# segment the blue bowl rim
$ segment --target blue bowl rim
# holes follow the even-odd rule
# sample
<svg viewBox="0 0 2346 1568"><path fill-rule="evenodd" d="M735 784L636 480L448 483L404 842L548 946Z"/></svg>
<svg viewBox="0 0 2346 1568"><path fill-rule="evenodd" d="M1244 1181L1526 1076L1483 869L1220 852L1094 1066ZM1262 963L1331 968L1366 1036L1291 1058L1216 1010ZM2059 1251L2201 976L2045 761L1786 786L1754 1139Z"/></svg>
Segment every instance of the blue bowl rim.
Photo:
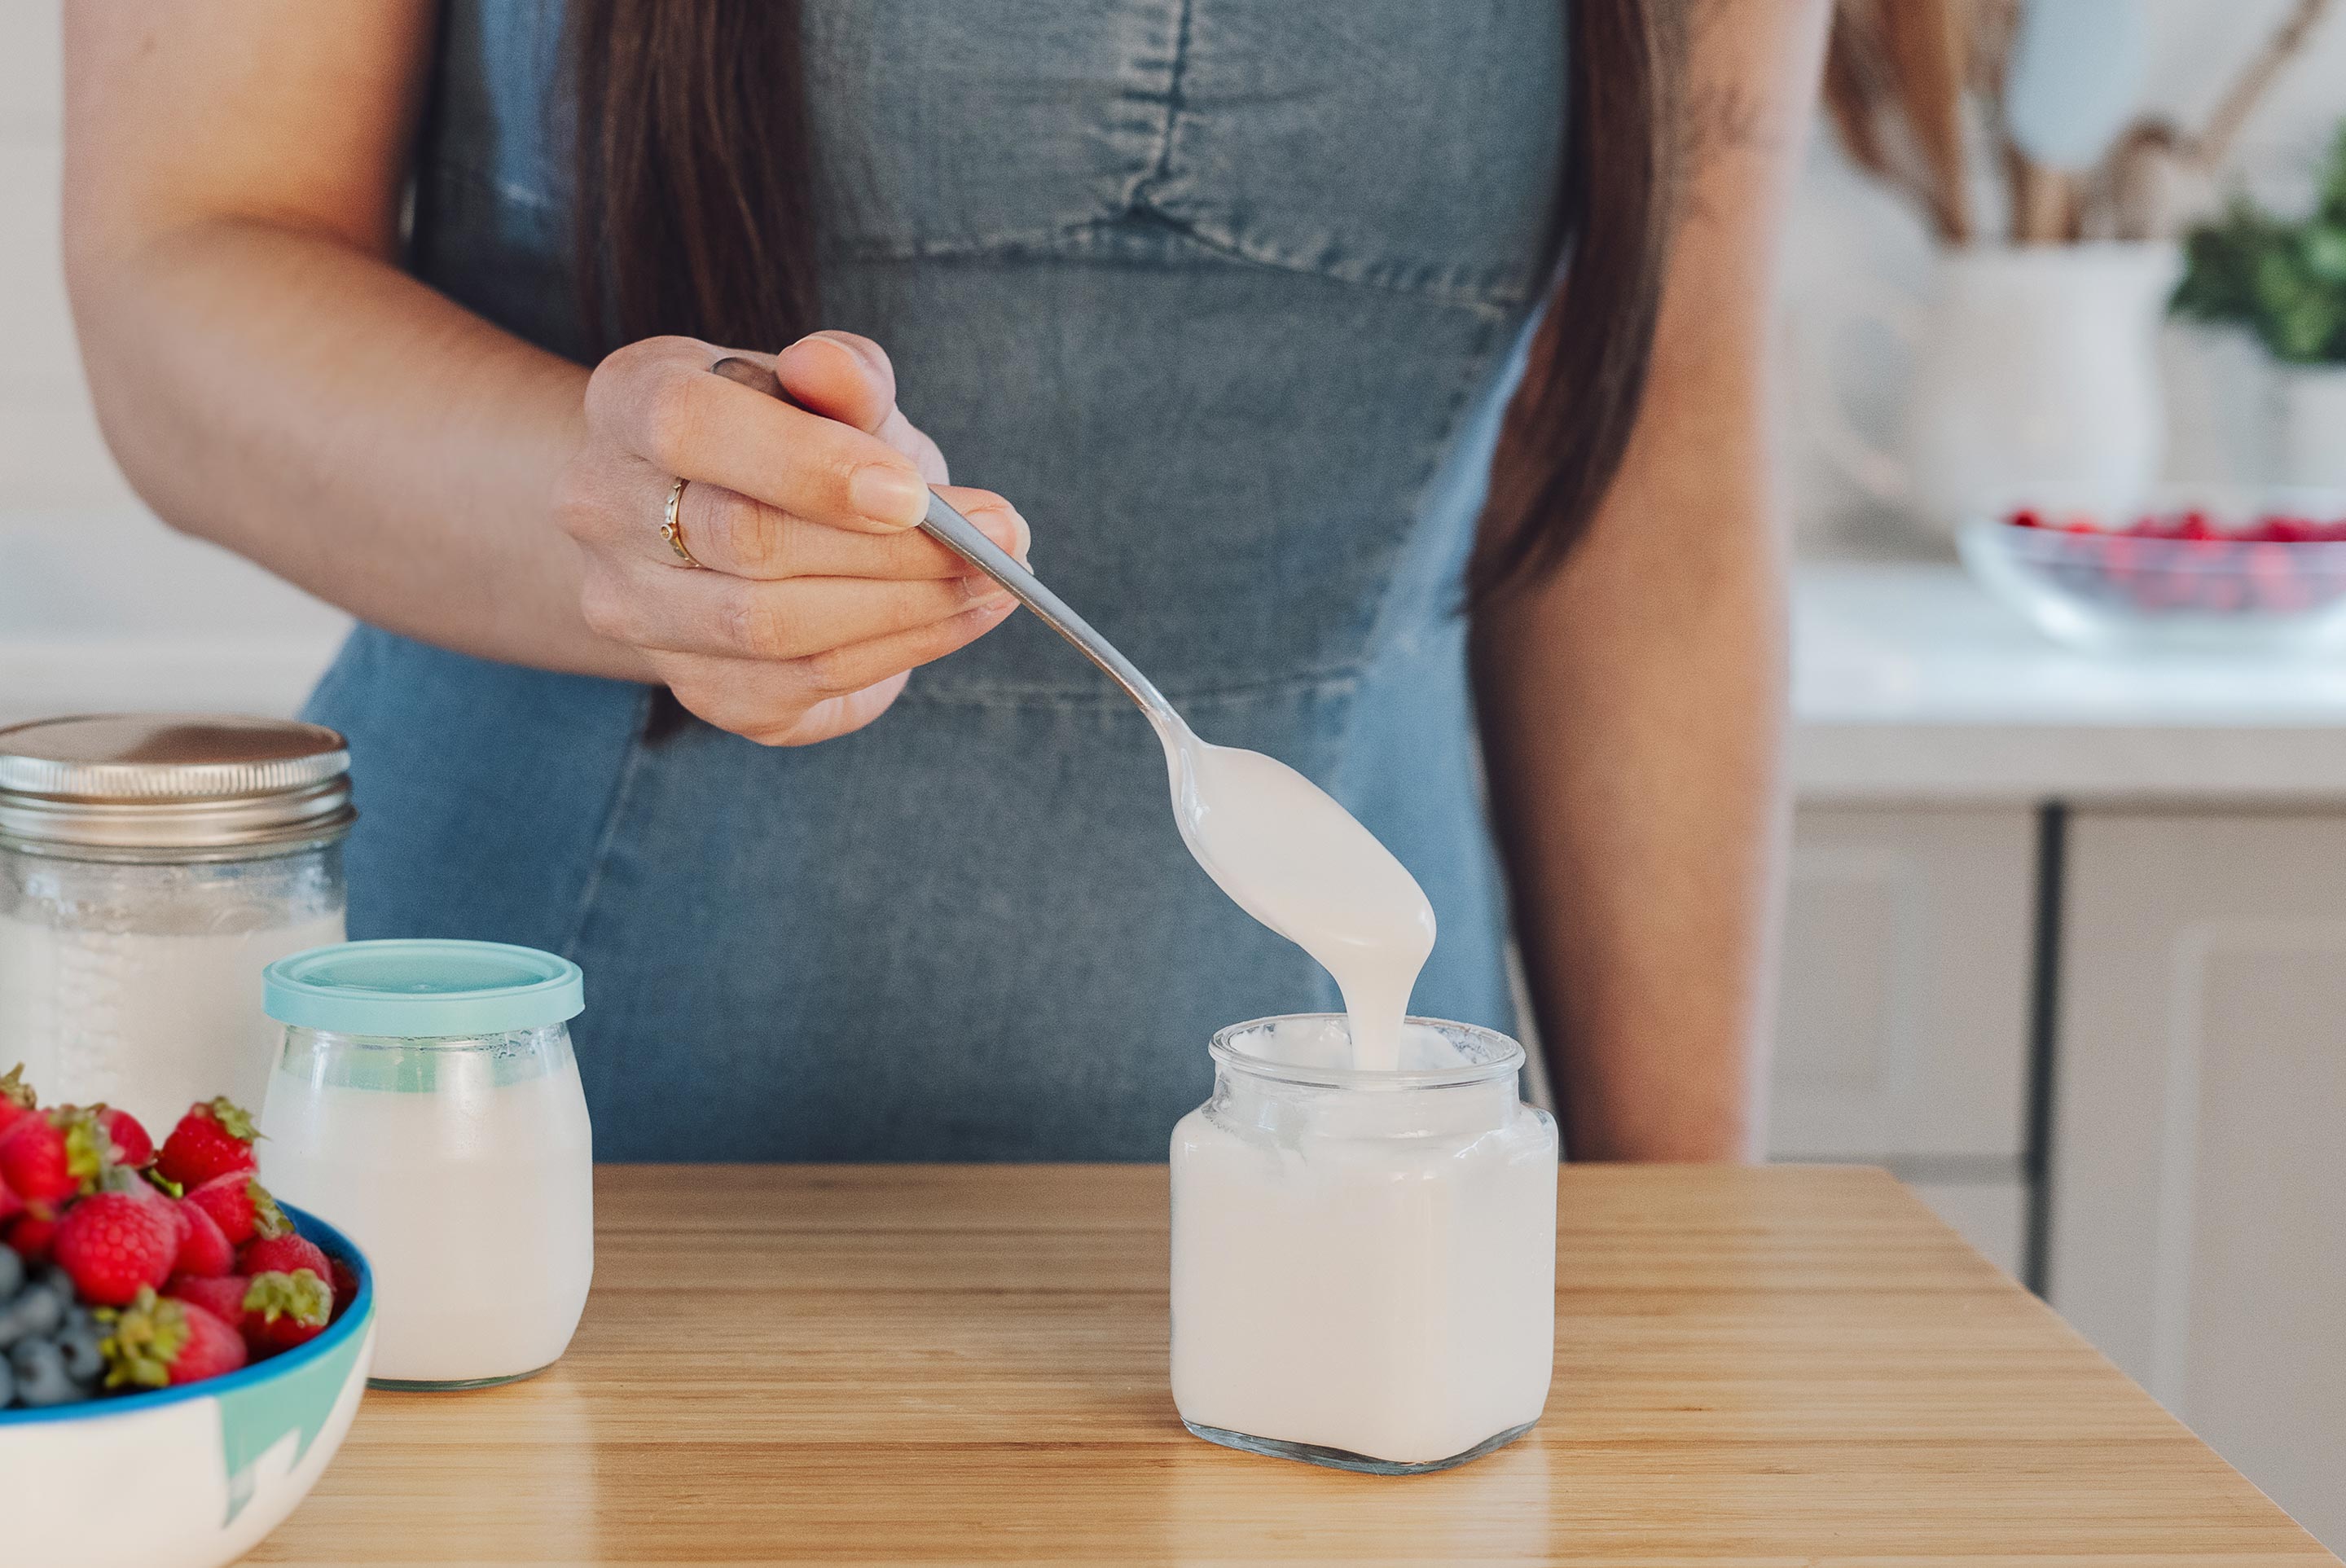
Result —
<svg viewBox="0 0 2346 1568"><path fill-rule="evenodd" d="M329 1254L351 1265L360 1282L352 1304L324 1333L299 1347L230 1374L193 1383L136 1394L107 1397L46 1409L0 1411L0 1431L69 1420L93 1420L136 1414L187 1400L219 1397L297 1370L328 1354L352 1335L363 1331L373 1311L372 1270L364 1256L341 1230L293 1205L280 1204L299 1232Z"/></svg>

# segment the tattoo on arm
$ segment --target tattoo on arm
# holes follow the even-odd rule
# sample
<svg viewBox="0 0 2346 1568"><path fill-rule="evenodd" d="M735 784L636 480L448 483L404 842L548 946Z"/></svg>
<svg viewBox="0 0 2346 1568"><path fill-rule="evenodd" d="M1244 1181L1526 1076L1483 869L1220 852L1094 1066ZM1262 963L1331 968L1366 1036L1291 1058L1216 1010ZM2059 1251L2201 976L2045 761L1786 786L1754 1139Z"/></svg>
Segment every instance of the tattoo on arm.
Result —
<svg viewBox="0 0 2346 1568"><path fill-rule="evenodd" d="M1708 216L1704 183L1722 160L1747 154L1774 155L1787 144L1788 127L1784 104L1773 101L1732 35L1739 0L1659 0L1658 9L1661 45L1674 87L1663 98L1670 127L1668 148L1680 220Z"/></svg>

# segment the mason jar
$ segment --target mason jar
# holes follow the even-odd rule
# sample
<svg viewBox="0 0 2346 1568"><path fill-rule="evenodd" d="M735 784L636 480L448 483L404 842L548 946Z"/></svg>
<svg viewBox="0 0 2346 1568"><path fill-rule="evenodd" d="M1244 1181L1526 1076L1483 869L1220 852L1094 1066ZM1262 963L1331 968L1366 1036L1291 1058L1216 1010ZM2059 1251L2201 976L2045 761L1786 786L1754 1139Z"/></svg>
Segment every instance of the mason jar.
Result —
<svg viewBox="0 0 2346 1568"><path fill-rule="evenodd" d="M584 1009L583 974L569 960L525 947L466 941L371 941L288 956L266 971L265 1006L284 1030L260 1115L260 1178L271 1193L337 1226L357 1244L372 1267L378 1307L372 1380L378 1386L454 1390L512 1381L544 1370L562 1356L581 1318L593 1274L592 1145L587 1108L566 1024Z"/></svg>
<svg viewBox="0 0 2346 1568"><path fill-rule="evenodd" d="M0 729L0 1072L17 1060L46 1103L107 1104L131 1111L159 1139L192 1103L225 1095L247 1106L257 1104L270 1068L275 1036L260 1008L260 971L284 954L343 938L345 901L340 845L352 820L347 749L341 735L317 725L223 716L116 715L51 719Z"/></svg>
<svg viewBox="0 0 2346 1568"><path fill-rule="evenodd" d="M1251 1451L1377 1473L1408 1473L1457 1465L1513 1441L1538 1420L1550 1385L1554 1339L1554 1253L1558 1142L1554 1118L1518 1098L1523 1047L1503 1034L1459 1023L1411 1018L1398 1071L1355 1069L1342 1014L1303 1014L1252 1021L1219 1032L1209 1046L1217 1073L1212 1098L1177 1125L1171 1142L1171 1382L1178 1413L1196 1436Z"/></svg>

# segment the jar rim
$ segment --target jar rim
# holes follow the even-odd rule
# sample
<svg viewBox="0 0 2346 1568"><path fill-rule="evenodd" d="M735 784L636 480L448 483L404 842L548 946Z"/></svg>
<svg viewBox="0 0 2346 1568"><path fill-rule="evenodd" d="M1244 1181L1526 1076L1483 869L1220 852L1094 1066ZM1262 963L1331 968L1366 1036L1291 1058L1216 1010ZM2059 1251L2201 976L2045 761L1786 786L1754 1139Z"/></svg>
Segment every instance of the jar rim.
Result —
<svg viewBox="0 0 2346 1568"><path fill-rule="evenodd" d="M583 974L576 963L556 954L514 944L446 939L381 939L321 946L289 955L268 965L262 974L263 1012L280 1023L340 1034L415 1039L466 1039L566 1022L584 1011Z"/></svg>
<svg viewBox="0 0 2346 1568"><path fill-rule="evenodd" d="M1378 1090L1450 1087L1514 1079L1527 1060L1522 1044L1497 1031L1459 1022L1413 1014L1405 1017L1404 1023L1435 1029L1454 1042L1494 1047L1491 1060L1452 1068L1389 1070L1334 1067L1274 1061L1243 1052L1235 1044L1242 1035L1282 1023L1343 1022L1347 1015L1338 1011L1267 1015L1224 1027L1209 1043L1209 1054L1220 1065L1268 1081L1313 1087Z"/></svg>
<svg viewBox="0 0 2346 1568"><path fill-rule="evenodd" d="M0 728L0 840L43 850L87 851L95 858L233 856L239 851L272 852L280 845L339 835L352 820L348 745L342 734L321 725L235 715L128 714L73 715Z"/></svg>

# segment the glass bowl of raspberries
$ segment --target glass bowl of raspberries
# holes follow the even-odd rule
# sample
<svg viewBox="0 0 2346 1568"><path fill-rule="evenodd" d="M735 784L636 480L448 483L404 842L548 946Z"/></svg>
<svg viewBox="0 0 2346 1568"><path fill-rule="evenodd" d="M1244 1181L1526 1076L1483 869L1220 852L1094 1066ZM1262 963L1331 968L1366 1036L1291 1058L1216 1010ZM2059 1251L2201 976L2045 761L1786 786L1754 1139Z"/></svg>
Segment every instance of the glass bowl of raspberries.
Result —
<svg viewBox="0 0 2346 1568"><path fill-rule="evenodd" d="M15 1070L0 1075L0 1468L10 1500L0 1559L92 1568L217 1568L243 1557L301 1501L337 1451L365 1389L373 1342L374 1303L369 1267L357 1248L328 1223L274 1201L256 1179L251 1120L224 1098L193 1105L158 1145L133 1115L107 1106L45 1105Z"/></svg>
<svg viewBox="0 0 2346 1568"><path fill-rule="evenodd" d="M1977 578L2050 637L2073 647L2112 649L2166 648L2230 652L2310 652L2346 646L2346 494L2301 492L2278 494L2242 507L2204 503L2160 507L2122 521L2025 506L1967 524L1957 538L1963 559Z"/></svg>

